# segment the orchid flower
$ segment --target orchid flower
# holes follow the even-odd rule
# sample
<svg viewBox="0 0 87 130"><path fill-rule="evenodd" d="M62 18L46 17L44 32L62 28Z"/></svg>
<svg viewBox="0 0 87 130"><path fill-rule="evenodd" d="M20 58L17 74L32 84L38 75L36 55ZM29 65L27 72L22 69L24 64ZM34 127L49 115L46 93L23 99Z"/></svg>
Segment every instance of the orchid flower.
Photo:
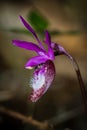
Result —
<svg viewBox="0 0 87 130"><path fill-rule="evenodd" d="M48 31L45 31L45 38L44 42L47 46L48 48L47 52L37 35L33 28L28 24L22 16L20 16L20 19L23 24L26 28L27 29L32 33L38 44L38 45L34 43L20 40L13 40L12 43L17 46L25 49L33 51L37 53L37 55L29 59L25 66L26 69L30 69L34 68L35 69L33 75L33 77L31 81L31 86L33 90L32 91L29 97L29 99L33 102L35 102L41 98L43 94L47 91L51 84L55 76L56 71L55 70L55 66L53 62L55 60L55 56L62 55L66 55L72 62L78 78L80 86L84 101L87 107L87 96L84 85L81 75L78 65L73 57L60 45L51 41L51 39L50 35Z"/></svg>
<svg viewBox="0 0 87 130"><path fill-rule="evenodd" d="M54 78L55 74L55 67L53 61L55 59L54 52L51 46L51 38L48 32L49 31L45 31L46 39L46 43L48 47L48 51L45 50L43 45L42 44L42 43L37 36L35 32L29 24L25 21L23 17L20 16L20 18L25 27L32 33L38 43L38 45L35 44L31 42L29 42L18 40L13 40L12 43L17 46L28 50L35 51L37 54L37 56L35 56L30 59L29 60L26 64L25 67L27 69L33 69L31 68L35 67L35 71L34 71L32 80L31 81L31 86L33 89L32 93L30 94L29 98L32 102L36 102L47 90L50 86Z"/></svg>

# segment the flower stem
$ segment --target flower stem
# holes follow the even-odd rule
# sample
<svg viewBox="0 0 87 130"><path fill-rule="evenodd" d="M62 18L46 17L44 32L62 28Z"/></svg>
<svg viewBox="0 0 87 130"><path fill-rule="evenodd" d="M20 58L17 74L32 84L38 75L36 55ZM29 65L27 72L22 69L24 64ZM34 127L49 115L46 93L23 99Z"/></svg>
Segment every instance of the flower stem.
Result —
<svg viewBox="0 0 87 130"><path fill-rule="evenodd" d="M87 113L87 94L83 80L81 75L79 67L76 61L61 45L55 43L51 43L51 45L54 50L54 55L56 56L60 55L64 55L68 57L71 61L75 70L79 83L81 91L81 92L83 99L86 111Z"/></svg>
<svg viewBox="0 0 87 130"><path fill-rule="evenodd" d="M81 92L83 99L86 111L87 113L87 94L83 80L81 74L79 67L76 61L70 54L66 53L65 55L70 59L72 63L76 73L79 83L81 91Z"/></svg>

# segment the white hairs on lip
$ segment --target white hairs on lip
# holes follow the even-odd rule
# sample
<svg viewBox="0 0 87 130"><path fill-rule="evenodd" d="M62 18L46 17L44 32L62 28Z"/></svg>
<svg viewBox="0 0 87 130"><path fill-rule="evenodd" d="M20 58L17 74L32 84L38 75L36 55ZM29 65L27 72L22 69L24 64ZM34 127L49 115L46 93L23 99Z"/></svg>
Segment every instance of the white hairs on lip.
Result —
<svg viewBox="0 0 87 130"><path fill-rule="evenodd" d="M30 82L31 86L34 90L35 91L39 89L44 85L45 81L45 76L41 74L39 74L30 80L32 81Z"/></svg>

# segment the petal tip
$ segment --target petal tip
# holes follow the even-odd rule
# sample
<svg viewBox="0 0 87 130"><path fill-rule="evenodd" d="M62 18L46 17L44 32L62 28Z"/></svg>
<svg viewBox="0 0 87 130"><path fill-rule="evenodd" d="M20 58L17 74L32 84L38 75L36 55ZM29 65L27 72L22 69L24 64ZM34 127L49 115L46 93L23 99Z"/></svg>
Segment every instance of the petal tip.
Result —
<svg viewBox="0 0 87 130"><path fill-rule="evenodd" d="M19 17L20 19L24 19L23 18L20 14Z"/></svg>
<svg viewBox="0 0 87 130"><path fill-rule="evenodd" d="M12 39L12 43L14 46L16 41L14 39L13 41Z"/></svg>
<svg viewBox="0 0 87 130"><path fill-rule="evenodd" d="M33 67L29 66L25 66L26 69L33 69Z"/></svg>

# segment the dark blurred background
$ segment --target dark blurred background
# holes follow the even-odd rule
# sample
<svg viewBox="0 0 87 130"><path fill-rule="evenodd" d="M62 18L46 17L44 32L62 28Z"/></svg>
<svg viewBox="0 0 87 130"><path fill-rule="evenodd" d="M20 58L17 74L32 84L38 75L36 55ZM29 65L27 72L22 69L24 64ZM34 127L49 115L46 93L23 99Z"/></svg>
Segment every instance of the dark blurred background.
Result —
<svg viewBox="0 0 87 130"><path fill-rule="evenodd" d="M87 115L86 115L78 81L75 72L71 63L66 57L62 56L56 57L55 61L56 71L56 76L54 81L52 85L46 94L36 103L32 103L28 100L28 96L31 91L31 89L29 85L32 74L33 71L24 69L24 66L27 60L34 55L33 53L17 47L12 46L12 39L18 39L35 42L35 41L31 35L27 35L25 32L16 30L14 29L24 29L24 28L19 19L19 15L22 15L26 20L30 13L30 12L36 9L41 13L48 22L49 26L46 28L52 32L58 32L56 33L52 33L52 41L59 43L76 59L81 71L82 77L87 89L87 1L85 0L45 0L1 0L0 3L0 104L12 110L19 112L28 116L32 115L34 119L41 121L48 120L49 123L54 125L54 130L87 130ZM0 112L0 130L7 128L10 128L18 130L37 129L31 125L26 124L7 115Z"/></svg>

